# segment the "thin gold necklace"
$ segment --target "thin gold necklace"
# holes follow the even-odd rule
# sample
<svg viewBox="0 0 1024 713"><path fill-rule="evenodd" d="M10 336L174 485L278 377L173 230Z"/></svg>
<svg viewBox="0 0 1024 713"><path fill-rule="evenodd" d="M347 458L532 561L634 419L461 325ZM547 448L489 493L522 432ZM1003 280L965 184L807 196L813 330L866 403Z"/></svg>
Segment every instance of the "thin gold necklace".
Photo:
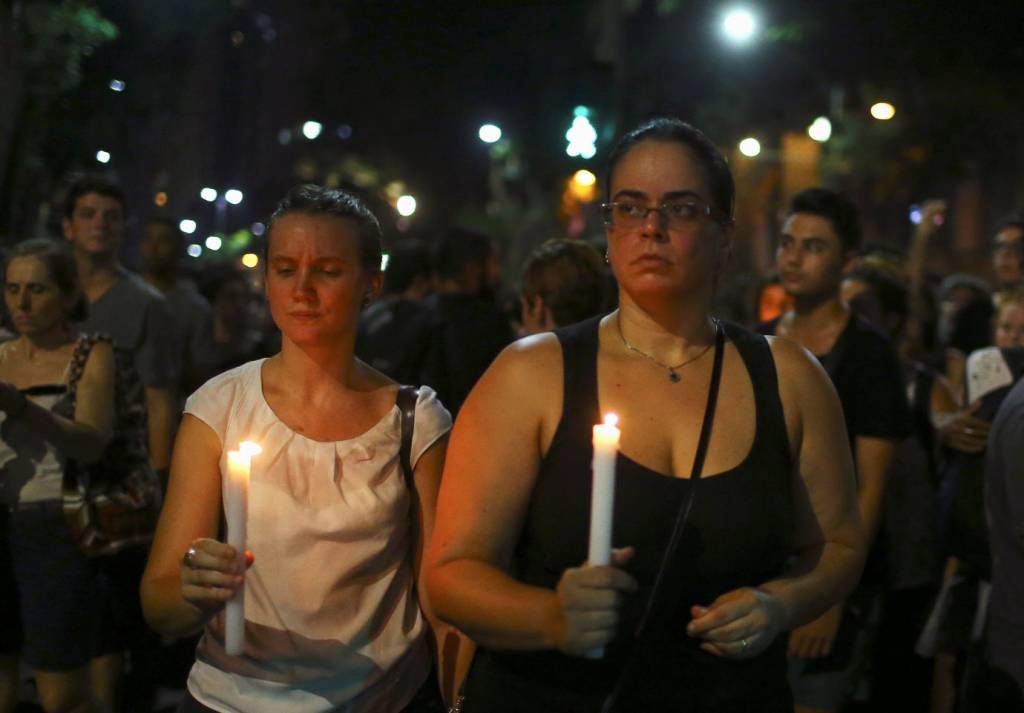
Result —
<svg viewBox="0 0 1024 713"><path fill-rule="evenodd" d="M624 336L621 327L621 320L618 314L616 320L617 331L623 344L627 349L644 357L667 371L669 380L674 383L678 383L681 379L677 371L699 359L710 350L714 342L705 347L700 353L676 365L668 365L662 362L653 356L629 343Z"/></svg>

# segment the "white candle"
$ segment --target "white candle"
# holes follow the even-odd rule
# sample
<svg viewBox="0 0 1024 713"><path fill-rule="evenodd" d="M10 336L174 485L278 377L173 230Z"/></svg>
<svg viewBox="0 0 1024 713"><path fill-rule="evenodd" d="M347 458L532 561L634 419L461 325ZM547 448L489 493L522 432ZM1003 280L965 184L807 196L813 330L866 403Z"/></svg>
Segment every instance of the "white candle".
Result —
<svg viewBox="0 0 1024 713"><path fill-rule="evenodd" d="M588 564L592 566L610 565L615 482L615 467L621 431L617 428L618 417L614 413L605 414L604 423L593 426L593 449L591 514L588 553ZM588 658L599 658L603 656L604 650L602 646L588 653Z"/></svg>
<svg viewBox="0 0 1024 713"><path fill-rule="evenodd" d="M227 470L225 488L225 517L227 525L227 541L236 551L239 571L245 572L245 555L247 535L248 492L252 457L260 452L260 446L250 441L243 441L237 451L229 451L227 455ZM244 649L244 582L233 598L226 603L225 612L225 650L230 655L241 655Z"/></svg>

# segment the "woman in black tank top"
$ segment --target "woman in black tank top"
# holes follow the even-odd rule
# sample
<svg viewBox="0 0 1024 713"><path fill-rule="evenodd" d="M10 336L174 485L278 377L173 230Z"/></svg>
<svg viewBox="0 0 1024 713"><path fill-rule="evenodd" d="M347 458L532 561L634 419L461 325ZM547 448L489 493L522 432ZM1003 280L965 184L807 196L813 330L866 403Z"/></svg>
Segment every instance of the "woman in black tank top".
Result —
<svg viewBox="0 0 1024 713"><path fill-rule="evenodd" d="M814 618L845 595L858 577L864 554L849 452L837 399L822 371L799 349L711 319L707 312L732 231L732 180L723 159L702 134L679 121L662 119L642 126L621 140L610 160L607 220L610 262L620 285L620 311L558 331L521 340L500 356L467 400L453 433L427 566L429 598L439 615L467 633L481 646L465 686L464 711L582 711L658 709L698 711L791 711L782 632ZM586 566L591 480L591 428L608 409L621 415L622 439L616 469L612 566ZM606 653L596 660L584 654L603 645Z"/></svg>

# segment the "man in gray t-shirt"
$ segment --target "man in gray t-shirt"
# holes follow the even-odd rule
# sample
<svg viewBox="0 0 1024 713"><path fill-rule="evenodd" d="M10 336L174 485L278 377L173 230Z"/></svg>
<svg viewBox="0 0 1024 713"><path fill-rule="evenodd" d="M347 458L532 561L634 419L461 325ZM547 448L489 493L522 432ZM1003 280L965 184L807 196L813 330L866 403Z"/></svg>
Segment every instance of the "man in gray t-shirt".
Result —
<svg viewBox="0 0 1024 713"><path fill-rule="evenodd" d="M65 202L62 226L65 238L70 241L77 266L81 287L88 304L88 318L75 327L84 332L104 332L111 337L117 350L130 355L143 384L148 424L150 461L159 472L169 468L177 372L173 342L175 331L166 302L160 293L124 268L117 256L124 238L125 206L123 194L118 187L102 178L86 177L72 185Z"/></svg>
<svg viewBox="0 0 1024 713"><path fill-rule="evenodd" d="M986 459L986 497L992 553L992 585L989 603L988 640L991 666L1013 677L1018 689L1015 703L1020 704L1024 693L1024 378L1010 392L1000 407L992 427Z"/></svg>

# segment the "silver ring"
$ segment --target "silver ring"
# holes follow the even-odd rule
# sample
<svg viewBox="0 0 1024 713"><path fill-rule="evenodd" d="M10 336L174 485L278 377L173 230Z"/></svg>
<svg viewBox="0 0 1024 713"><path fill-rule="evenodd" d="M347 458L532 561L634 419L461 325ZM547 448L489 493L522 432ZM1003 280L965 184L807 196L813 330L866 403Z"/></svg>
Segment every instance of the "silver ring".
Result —
<svg viewBox="0 0 1024 713"><path fill-rule="evenodd" d="M197 550L194 546L190 546L182 558L182 564L186 566L192 568L194 560L197 554Z"/></svg>
<svg viewBox="0 0 1024 713"><path fill-rule="evenodd" d="M745 638L741 638L741 652L745 652L747 650L748 644L747 640Z"/></svg>

